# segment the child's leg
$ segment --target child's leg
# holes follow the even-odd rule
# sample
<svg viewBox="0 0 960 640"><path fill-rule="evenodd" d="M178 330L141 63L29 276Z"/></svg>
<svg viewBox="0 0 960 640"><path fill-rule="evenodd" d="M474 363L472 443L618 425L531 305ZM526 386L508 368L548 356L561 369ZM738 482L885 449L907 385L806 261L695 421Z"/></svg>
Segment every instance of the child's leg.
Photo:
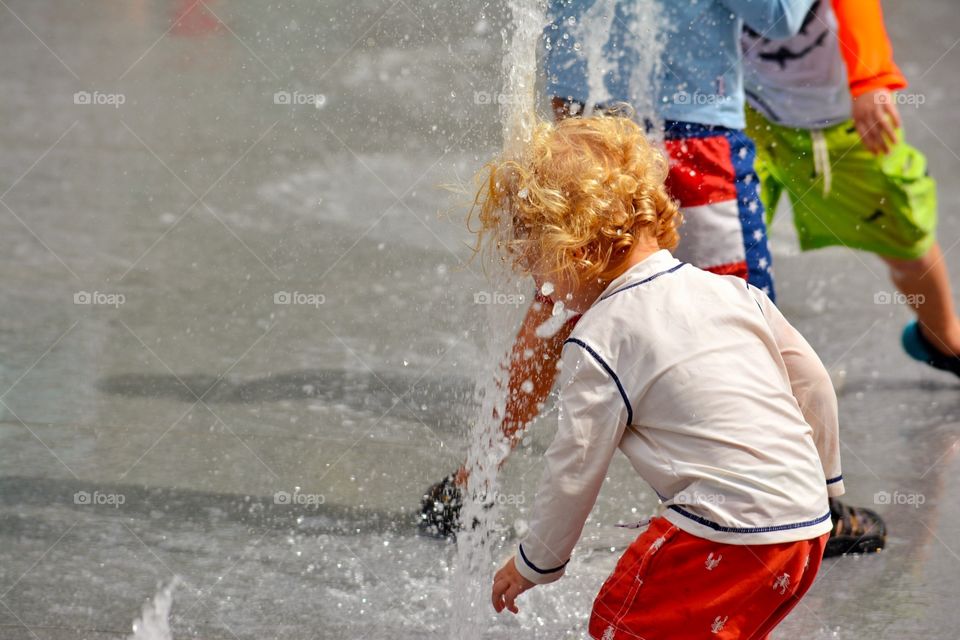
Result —
<svg viewBox="0 0 960 640"><path fill-rule="evenodd" d="M825 534L819 538L811 541L811 550L809 556L809 564L805 568L792 594L760 626L749 640L766 640L774 628L780 624L783 620L795 607L813 584L822 562L823 552L830 534Z"/></svg>
<svg viewBox="0 0 960 640"><path fill-rule="evenodd" d="M906 296L908 304L914 308L925 337L941 352L951 355L960 355L960 322L957 318L953 301L949 277L939 244L935 243L923 257L913 260L903 260L891 258L883 258L890 268L891 279L898 290Z"/></svg>

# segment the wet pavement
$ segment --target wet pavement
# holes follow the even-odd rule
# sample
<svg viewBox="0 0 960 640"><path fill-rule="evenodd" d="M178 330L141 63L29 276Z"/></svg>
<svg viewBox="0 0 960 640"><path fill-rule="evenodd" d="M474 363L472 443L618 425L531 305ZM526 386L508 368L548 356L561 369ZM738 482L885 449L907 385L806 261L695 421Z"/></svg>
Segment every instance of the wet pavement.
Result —
<svg viewBox="0 0 960 640"><path fill-rule="evenodd" d="M471 262L461 197L443 187L465 181L500 141L497 104L504 6L442 6L418 0L296 4L245 1L2 1L0 9L0 221L0 402L0 639L121 638L159 584L179 574L171 619L174 638L451 638L453 546L416 535L412 512L424 487L456 467L475 410L474 383L488 360L485 293L516 293L487 283L479 262ZM876 556L827 561L811 594L774 636L782 638L954 638L959 636L960 536L960 383L908 360L897 343L908 312L874 297L891 290L879 260L837 248L801 256L788 220L781 216L772 229L781 306L828 363L840 394L848 500L883 512L892 533L887 550ZM940 185L941 239L952 276L960 279L960 225L950 206L960 196L960 133L954 123L960 20L950 0L885 4L898 59L922 105L901 107L910 140L926 152ZM565 580L529 594L517 619L489 619L484 636L581 637L590 601L631 534L610 525L648 514L657 502L619 459ZM553 419L548 414L504 471L504 546L531 499ZM495 313L519 319L523 308L500 304Z"/></svg>

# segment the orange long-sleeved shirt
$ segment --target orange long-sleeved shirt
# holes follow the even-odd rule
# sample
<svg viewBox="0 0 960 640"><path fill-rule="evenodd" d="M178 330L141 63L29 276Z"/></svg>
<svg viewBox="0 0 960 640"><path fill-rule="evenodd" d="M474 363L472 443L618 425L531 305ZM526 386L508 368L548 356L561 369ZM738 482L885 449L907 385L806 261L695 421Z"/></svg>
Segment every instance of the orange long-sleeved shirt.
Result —
<svg viewBox="0 0 960 640"><path fill-rule="evenodd" d="M884 23L880 0L832 0L832 6L838 21L838 35L841 53L846 63L849 84L851 95L856 97L868 91L883 88L894 90L905 88L908 83L893 59L893 52Z"/></svg>

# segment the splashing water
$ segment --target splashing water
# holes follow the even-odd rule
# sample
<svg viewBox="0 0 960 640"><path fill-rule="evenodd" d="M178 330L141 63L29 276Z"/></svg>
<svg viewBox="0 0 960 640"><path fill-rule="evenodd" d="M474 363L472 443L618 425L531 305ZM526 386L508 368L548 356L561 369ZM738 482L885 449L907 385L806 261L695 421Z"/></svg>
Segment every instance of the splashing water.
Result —
<svg viewBox="0 0 960 640"><path fill-rule="evenodd" d="M591 113L594 105L607 103L611 98L605 83L605 77L614 70L614 61L611 56L605 55L606 39L602 34L610 34L615 16L615 8L612 3L598 2L585 13L579 24L575 25L578 40L582 43L582 51L586 58L588 94L586 100L586 114Z"/></svg>
<svg viewBox="0 0 960 640"><path fill-rule="evenodd" d="M485 367L477 384L477 399L480 413L474 420L467 457L467 468L470 472L461 516L462 528L457 540L457 563L453 583L453 612L450 622L450 636L470 640L479 639L485 626L482 620L492 614L488 599L494 565L493 551L499 512L495 499L499 466L511 450L501 431L498 417L505 414L510 349L517 319L493 306L487 306L486 326L490 342L484 352L499 355L492 367ZM536 115L537 50L546 21L546 4L544 0L509 0L513 27L512 33L502 32L506 45L503 63L504 80L501 116L505 156L518 156L530 138ZM488 271L489 277L501 287L512 287L518 290L520 285L503 264L493 264Z"/></svg>
<svg viewBox="0 0 960 640"><path fill-rule="evenodd" d="M505 43L509 35L509 44L505 49L503 61L504 84L502 90L504 98L501 102L501 116L505 155L514 155L520 151L524 142L529 140L536 114L537 50L546 21L546 0L509 0L508 5L511 11L514 29L512 34L502 31Z"/></svg>
<svg viewBox="0 0 960 640"><path fill-rule="evenodd" d="M143 605L142 614L133 624L133 634L128 636L127 640L174 640L169 625L169 615L172 605L172 597L174 589L180 584L180 579L175 576L165 586L161 587L153 599Z"/></svg>
<svg viewBox="0 0 960 640"><path fill-rule="evenodd" d="M505 413L510 353L517 319L494 306L487 306L486 326L489 342L484 352L500 356L483 371L477 385L477 402L480 412L474 419L467 459L469 474L461 516L462 528L458 536L456 568L452 580L452 613L449 625L450 637L478 640L487 626L484 622L493 614L489 602L492 573L504 559L493 555L499 541L499 504L496 499L499 467L510 453L510 445L501 432L500 417ZM504 156L517 157L529 139L536 117L537 50L546 22L545 0L507 0L512 16L513 32L504 31L505 50L503 62L504 81L501 108ZM638 118L653 120L656 97L655 81L660 69L662 17L657 0L636 0L618 19L630 33L630 46L641 52L630 72L630 96ZM615 18L607 3L598 3L599 7L587 15L581 36L588 62L591 98L601 102L606 94L603 76L617 66L616 60L604 59L604 48ZM517 288L521 285L502 262L488 268L488 276L502 288ZM548 322L542 329L544 337L555 332L569 316L560 305L555 309L558 323Z"/></svg>
<svg viewBox="0 0 960 640"><path fill-rule="evenodd" d="M635 110L638 121L658 122L657 112L657 98L659 94L659 81L663 68L663 57L667 40L666 34L671 28L663 12L661 0L634 0L624 5L626 27L638 55L634 56L629 83L631 105ZM659 132L659 127L654 130Z"/></svg>
<svg viewBox="0 0 960 640"><path fill-rule="evenodd" d="M638 122L656 122L658 87L666 41L663 34L669 30L661 0L632 0L628 2L596 2L575 20L572 16L566 23L566 27L576 42L575 49L586 63L586 78L585 115L591 115L597 105L607 106L625 99L635 111Z"/></svg>

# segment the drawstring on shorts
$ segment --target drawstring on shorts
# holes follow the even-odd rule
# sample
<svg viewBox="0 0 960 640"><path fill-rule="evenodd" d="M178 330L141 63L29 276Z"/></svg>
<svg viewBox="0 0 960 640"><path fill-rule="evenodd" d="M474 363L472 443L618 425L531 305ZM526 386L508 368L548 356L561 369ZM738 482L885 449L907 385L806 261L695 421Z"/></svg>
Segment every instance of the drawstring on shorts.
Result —
<svg viewBox="0 0 960 640"><path fill-rule="evenodd" d="M823 195L826 196L830 194L832 183L832 177L828 146L822 130L816 129L811 131L814 167L815 175L823 177Z"/></svg>

